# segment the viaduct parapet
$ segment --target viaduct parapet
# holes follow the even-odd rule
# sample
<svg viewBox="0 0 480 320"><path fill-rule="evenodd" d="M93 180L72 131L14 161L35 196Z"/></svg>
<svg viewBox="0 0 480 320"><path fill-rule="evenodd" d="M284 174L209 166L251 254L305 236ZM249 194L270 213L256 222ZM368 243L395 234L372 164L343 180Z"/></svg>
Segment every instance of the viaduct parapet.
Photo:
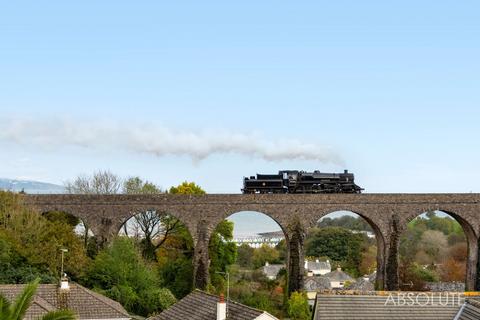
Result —
<svg viewBox="0 0 480 320"><path fill-rule="evenodd" d="M100 241L104 243L110 241L119 231L123 224L136 213L152 210L177 217L187 226L195 243L194 258L194 285L199 288L205 288L209 280L208 275L209 261L208 246L210 237L217 224L232 214L243 211L256 211L264 214L275 220L283 230L287 244L289 292L303 289L304 259L304 241L307 233L324 216L335 211L350 211L363 217L371 226L375 233L377 242L377 288L385 290L399 290L398 262L399 238L406 229L409 222L421 214L431 210L439 210L447 213L456 219L462 227L468 242L468 257L465 283L468 291L480 289L478 258L480 227L480 194L303 194L299 195L283 194L210 194L201 196L161 194L162 195L25 195L25 202L40 212L45 212L57 210L67 212L83 220L91 229Z"/></svg>

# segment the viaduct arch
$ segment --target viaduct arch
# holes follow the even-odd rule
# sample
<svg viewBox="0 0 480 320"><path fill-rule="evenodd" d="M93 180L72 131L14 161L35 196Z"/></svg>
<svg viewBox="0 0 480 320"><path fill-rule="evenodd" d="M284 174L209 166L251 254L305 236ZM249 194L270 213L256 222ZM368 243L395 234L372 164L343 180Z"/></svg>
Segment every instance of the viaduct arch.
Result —
<svg viewBox="0 0 480 320"><path fill-rule="evenodd" d="M205 288L208 282L209 255L208 250L209 239L216 225L232 214L241 211L255 211L263 213L277 222L285 233L288 253L289 292L303 289L304 259L304 241L307 233L321 217L333 212L341 210L354 212L367 220L375 232L377 239L377 288L385 290L399 290L398 265L399 238L406 229L408 222L424 212L435 210L446 212L456 219L462 226L468 241L468 252L467 273L465 282L467 292L480 289L479 243L480 229L480 194L303 194L299 195L283 194L229 194L183 195L159 194L161 195L25 195L25 202L40 212L57 210L67 212L86 222L101 242L108 242L118 231L123 223L136 213L147 210L154 210L167 213L178 218L188 227L194 241L194 285L198 288Z"/></svg>

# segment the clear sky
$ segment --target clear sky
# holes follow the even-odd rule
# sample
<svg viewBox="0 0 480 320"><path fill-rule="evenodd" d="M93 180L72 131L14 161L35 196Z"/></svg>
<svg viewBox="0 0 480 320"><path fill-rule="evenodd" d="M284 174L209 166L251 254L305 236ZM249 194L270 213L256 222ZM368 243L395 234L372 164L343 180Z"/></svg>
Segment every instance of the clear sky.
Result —
<svg viewBox="0 0 480 320"><path fill-rule="evenodd" d="M0 12L0 177L31 179L56 183L99 169L108 169L123 176L139 175L165 188L186 180L195 181L211 193L240 193L243 176L289 169L340 171L347 168L356 174L357 183L370 192L480 192L480 1L241 1L236 3L223 1L106 1L3 1Z"/></svg>

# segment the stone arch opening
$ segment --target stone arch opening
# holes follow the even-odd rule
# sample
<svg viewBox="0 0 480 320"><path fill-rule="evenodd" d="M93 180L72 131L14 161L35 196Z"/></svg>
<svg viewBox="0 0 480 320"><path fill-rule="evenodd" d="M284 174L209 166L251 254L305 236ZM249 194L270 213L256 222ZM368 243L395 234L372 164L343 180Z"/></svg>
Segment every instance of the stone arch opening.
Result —
<svg viewBox="0 0 480 320"><path fill-rule="evenodd" d="M307 278L311 276L315 277L319 275L330 279L330 288L318 288L316 290L349 288L353 290L367 291L376 290L383 290L385 286L385 238L379 226L366 215L358 211L341 209L327 211L316 220L315 227L309 230L305 246L305 255L312 265L318 265L318 261L324 266L324 270L309 271L308 264L305 264ZM345 281L332 281L331 279L338 277L340 274ZM331 273L326 275L327 267L331 268ZM327 280L320 283L328 283ZM328 261L327 266L323 265Z"/></svg>
<svg viewBox="0 0 480 320"><path fill-rule="evenodd" d="M437 291L457 291L474 290L476 279L477 255L478 246L474 229L464 218L452 211L451 210L427 210L421 213L408 216L406 229L401 234L399 246L399 277L401 290Z"/></svg>
<svg viewBox="0 0 480 320"><path fill-rule="evenodd" d="M118 236L123 237L128 237L135 241L140 249L145 260L149 261L157 270L163 287L168 288L179 300L192 291L193 282L193 266L194 244L192 236L188 227L175 215L168 212L156 210L152 208L144 210L137 210L127 219L122 224L118 232Z"/></svg>
<svg viewBox="0 0 480 320"><path fill-rule="evenodd" d="M272 305L268 310L282 310L287 281L287 266L288 260L287 237L279 223L268 214L257 211L237 211L230 214L216 226L210 238L209 244L210 266L209 272L212 286L219 292L225 292L225 273L229 272L230 284L230 298L253 307L260 307L261 301ZM251 290L252 286L256 290Z"/></svg>

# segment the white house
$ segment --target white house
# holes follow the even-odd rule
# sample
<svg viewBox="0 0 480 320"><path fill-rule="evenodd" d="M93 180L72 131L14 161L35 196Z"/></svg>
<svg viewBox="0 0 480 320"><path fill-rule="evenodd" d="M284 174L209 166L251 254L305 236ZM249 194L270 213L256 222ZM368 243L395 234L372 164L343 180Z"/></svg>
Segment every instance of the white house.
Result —
<svg viewBox="0 0 480 320"><path fill-rule="evenodd" d="M317 276L324 275L331 272L331 267L330 262L329 260L323 261L319 261L319 259L314 260L316 261L311 261L305 260L305 264L304 267L307 274L312 274L310 275Z"/></svg>

